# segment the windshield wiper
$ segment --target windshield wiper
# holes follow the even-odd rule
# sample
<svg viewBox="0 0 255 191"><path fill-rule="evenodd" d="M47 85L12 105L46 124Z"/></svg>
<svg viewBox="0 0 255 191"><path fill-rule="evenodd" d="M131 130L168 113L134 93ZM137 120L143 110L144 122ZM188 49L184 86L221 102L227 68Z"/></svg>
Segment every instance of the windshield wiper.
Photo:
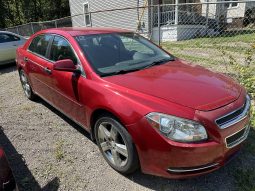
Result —
<svg viewBox="0 0 255 191"><path fill-rule="evenodd" d="M115 75L124 74L136 71L140 70L142 68L133 68L135 69L121 70L120 70L113 72L105 74L102 74L101 77L111 76Z"/></svg>
<svg viewBox="0 0 255 191"><path fill-rule="evenodd" d="M146 69L156 65L159 65L170 61L174 61L176 59L172 58L166 58L162 59L159 60L155 61L154 61L148 65L143 68L144 69Z"/></svg>
<svg viewBox="0 0 255 191"><path fill-rule="evenodd" d="M140 70L146 69L153 66L162 64L166 62L172 61L176 60L173 58L165 58L157 61L155 61L144 67L142 67L130 69L125 70L123 69L113 72L109 73L101 74L101 77L111 76L115 75L124 74Z"/></svg>

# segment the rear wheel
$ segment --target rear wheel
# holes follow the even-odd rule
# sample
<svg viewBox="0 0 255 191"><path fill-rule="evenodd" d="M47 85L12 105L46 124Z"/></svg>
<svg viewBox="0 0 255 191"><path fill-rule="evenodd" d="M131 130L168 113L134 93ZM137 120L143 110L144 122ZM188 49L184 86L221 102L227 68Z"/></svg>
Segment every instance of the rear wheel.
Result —
<svg viewBox="0 0 255 191"><path fill-rule="evenodd" d="M113 117L109 115L101 116L96 122L95 127L95 133L97 144L103 156L109 165L117 171L123 174L128 174L134 172L138 168L139 164L137 154L133 143L131 137L125 128Z"/></svg>
<svg viewBox="0 0 255 191"><path fill-rule="evenodd" d="M26 75L24 71L25 70L20 70L19 73L21 83L25 94L27 98L31 100L35 100L36 99L36 95L34 94L30 84Z"/></svg>

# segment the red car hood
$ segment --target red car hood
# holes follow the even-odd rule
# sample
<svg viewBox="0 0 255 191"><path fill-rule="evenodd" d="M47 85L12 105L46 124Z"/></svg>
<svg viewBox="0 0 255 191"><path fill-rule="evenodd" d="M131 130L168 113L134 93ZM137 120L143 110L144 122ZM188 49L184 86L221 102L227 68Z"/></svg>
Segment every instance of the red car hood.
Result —
<svg viewBox="0 0 255 191"><path fill-rule="evenodd" d="M133 90L147 94L179 104L195 109L206 111L215 109L235 101L239 96L241 92L241 86L236 83L231 79L223 75L212 72L200 66L188 64L179 60L178 60L161 65L152 67L147 69L120 75L103 78L107 81Z"/></svg>

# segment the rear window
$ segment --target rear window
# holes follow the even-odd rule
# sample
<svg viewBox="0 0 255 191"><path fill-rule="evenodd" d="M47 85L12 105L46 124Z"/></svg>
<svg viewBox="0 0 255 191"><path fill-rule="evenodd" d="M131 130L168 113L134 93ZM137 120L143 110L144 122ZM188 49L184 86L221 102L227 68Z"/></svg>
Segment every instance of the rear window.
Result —
<svg viewBox="0 0 255 191"><path fill-rule="evenodd" d="M20 38L14 35L9 34L5 33L0 33L0 43L4 43L18 41L20 40Z"/></svg>
<svg viewBox="0 0 255 191"><path fill-rule="evenodd" d="M47 50L49 45L50 40L52 39L52 35L42 35L35 37L32 41L28 49L30 51L37 54L42 56L45 57L46 57Z"/></svg>

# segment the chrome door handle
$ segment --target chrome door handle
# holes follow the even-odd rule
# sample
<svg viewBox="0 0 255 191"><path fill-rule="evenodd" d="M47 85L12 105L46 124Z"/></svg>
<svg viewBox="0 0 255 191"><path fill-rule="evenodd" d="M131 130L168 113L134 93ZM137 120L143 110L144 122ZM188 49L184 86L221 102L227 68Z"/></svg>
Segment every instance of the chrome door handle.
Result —
<svg viewBox="0 0 255 191"><path fill-rule="evenodd" d="M28 62L29 59L26 57L24 57L24 61L27 62Z"/></svg>
<svg viewBox="0 0 255 191"><path fill-rule="evenodd" d="M50 75L52 72L49 68L45 67L44 70L44 72Z"/></svg>

